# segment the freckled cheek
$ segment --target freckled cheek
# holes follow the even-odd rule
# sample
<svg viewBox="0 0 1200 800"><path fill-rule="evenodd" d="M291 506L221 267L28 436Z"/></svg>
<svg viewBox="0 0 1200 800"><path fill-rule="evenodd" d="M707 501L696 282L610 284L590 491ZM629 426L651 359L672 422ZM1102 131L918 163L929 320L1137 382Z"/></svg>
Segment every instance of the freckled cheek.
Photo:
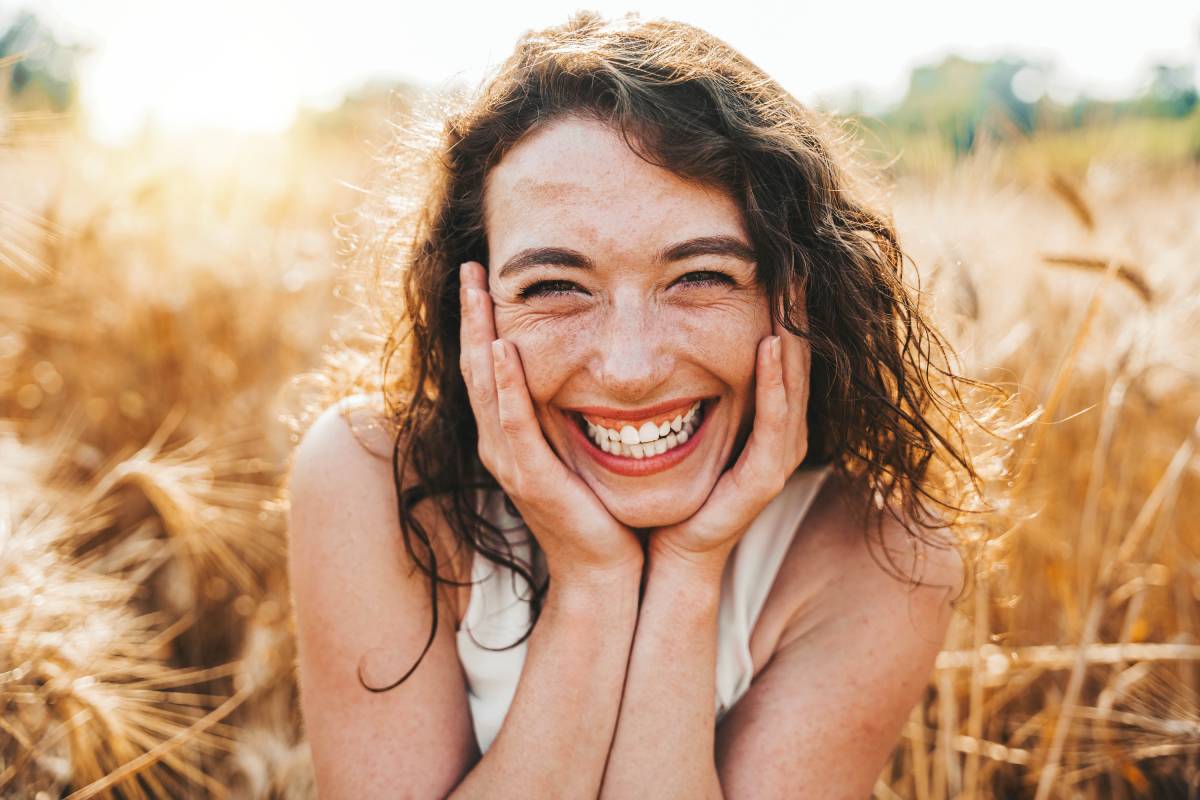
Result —
<svg viewBox="0 0 1200 800"><path fill-rule="evenodd" d="M517 317L506 317L498 312L496 319L497 335L514 344L519 352L530 396L535 405L543 405L551 400L571 375L585 365L588 337L583 326L560 320L540 320L535 322Z"/></svg>
<svg viewBox="0 0 1200 800"><path fill-rule="evenodd" d="M770 334L770 321L764 305L763 309L739 309L740 313L718 315L699 313L678 316L677 323L681 345L694 363L702 364L733 391L735 399L746 405L748 414L753 402L752 385L755 377L757 348L761 339Z"/></svg>

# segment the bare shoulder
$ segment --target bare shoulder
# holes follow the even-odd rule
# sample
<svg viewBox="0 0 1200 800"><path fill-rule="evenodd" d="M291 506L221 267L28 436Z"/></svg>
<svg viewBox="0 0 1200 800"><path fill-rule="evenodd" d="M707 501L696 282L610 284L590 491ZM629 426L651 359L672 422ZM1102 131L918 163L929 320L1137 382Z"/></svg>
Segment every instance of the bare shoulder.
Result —
<svg viewBox="0 0 1200 800"><path fill-rule="evenodd" d="M395 493L391 478L391 455L392 441L379 407L370 401L371 397L359 395L345 398L327 407L309 426L291 455L291 462L287 482L288 493L293 503L299 498L306 504L344 503L347 489L360 497L365 493L373 494L378 502L385 502L388 491Z"/></svg>
<svg viewBox="0 0 1200 800"><path fill-rule="evenodd" d="M768 661L773 653L820 627L851 615L869 614L896 606L907 607L913 633L943 630L952 612L951 603L961 592L964 581L964 563L956 548L926 545L892 518L885 516L880 527L865 521L861 513L865 500L835 474L828 476L795 535L769 595L752 644L755 667ZM929 532L929 540L936 540L940 532Z"/></svg>
<svg viewBox="0 0 1200 800"><path fill-rule="evenodd" d="M287 482L287 493L290 507L289 546L291 561L312 559L330 565L341 562L327 560L335 556L374 558L389 548L388 541L401 535L390 510L395 507L396 499L390 459L386 458L381 427L367 427L368 437L364 442L362 434L364 416L369 413L365 405L352 398L330 405L312 423L293 452Z"/></svg>
<svg viewBox="0 0 1200 800"><path fill-rule="evenodd" d="M332 407L339 413L360 447L374 458L390 462L396 438L395 426L388 418L383 396L379 393L367 395L356 395L344 398Z"/></svg>
<svg viewBox="0 0 1200 800"><path fill-rule="evenodd" d="M963 586L963 562L957 549L950 546L939 546L935 543L945 538L943 532L917 528L907 529L886 513L879 521L866 519L862 513L868 501L836 474L831 474L825 482L801 530L793 541L793 558L802 553L806 559L820 558L837 565L865 569L869 563L909 588L921 587L945 589L956 596Z"/></svg>
<svg viewBox="0 0 1200 800"><path fill-rule="evenodd" d="M867 796L912 709L927 686L953 612L949 601L957 591L961 567L954 552L920 547L898 522L884 523L881 545L889 549L898 568L920 582L898 578L882 566L868 535L871 531L858 512L863 501L831 475L795 535L767 602L774 605L766 628L756 629L750 650L757 669L751 687L722 721L718 733L718 766L723 786L731 796ZM812 775L821 775L820 785L813 785Z"/></svg>
<svg viewBox="0 0 1200 800"><path fill-rule="evenodd" d="M360 538L356 544L373 548L382 545L381 538L398 541L401 534L397 520L398 499L392 465L393 451L396 446L395 426L387 419L381 395L373 394L346 397L325 409L309 427L293 454L288 481L288 493L293 506L298 502L311 509L344 509L352 507L372 516L376 523L353 531L352 535ZM425 503L419 509L419 517L434 538L440 563L456 581L463 579L466 563L464 554L432 503ZM458 617L459 598L456 592L447 596Z"/></svg>
<svg viewBox="0 0 1200 800"><path fill-rule="evenodd" d="M297 639L300 698L321 796L379 796L400 784L421 795L444 795L465 773L476 754L464 680L458 663L452 613L433 617L427 577L413 566L401 539L390 458L382 458L363 442L352 411L340 404L327 409L307 431L294 454L289 483L290 502L288 564ZM431 513L423 522L437 542L447 536L439 515ZM367 688L392 687L376 693Z"/></svg>

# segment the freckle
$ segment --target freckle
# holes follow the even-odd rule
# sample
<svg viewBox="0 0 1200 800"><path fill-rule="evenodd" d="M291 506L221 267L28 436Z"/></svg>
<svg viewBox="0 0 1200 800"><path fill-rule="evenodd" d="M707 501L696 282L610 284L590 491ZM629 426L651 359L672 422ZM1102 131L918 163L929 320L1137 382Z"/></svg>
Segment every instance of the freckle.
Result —
<svg viewBox="0 0 1200 800"><path fill-rule="evenodd" d="M579 194L580 189L573 184L567 182L547 180L542 178L528 177L517 181L514 188L517 192L536 196L540 199L544 199L556 201L568 199Z"/></svg>

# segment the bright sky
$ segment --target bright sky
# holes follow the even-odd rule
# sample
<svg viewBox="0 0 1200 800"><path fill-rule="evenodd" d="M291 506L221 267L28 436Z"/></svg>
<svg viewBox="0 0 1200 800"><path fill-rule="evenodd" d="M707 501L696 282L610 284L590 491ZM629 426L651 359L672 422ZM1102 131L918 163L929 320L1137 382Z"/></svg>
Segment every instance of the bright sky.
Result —
<svg viewBox="0 0 1200 800"><path fill-rule="evenodd" d="M403 78L434 87L460 81L472 84L505 57L522 31L564 21L574 6L545 0L406 2L395 0L25 0L68 41L86 41L93 47L82 76L82 99L95 133L108 140L122 139L138 129L148 116L167 131L218 128L246 131L271 131L285 129L299 105L332 106L342 91L370 78ZM644 17L664 16L697 24L733 44L804 101L835 97L859 86L879 104L900 97L910 68L954 52L976 58L1015 54L1053 63L1061 91L1083 90L1108 97L1128 93L1143 83L1156 60L1200 64L1200 10L1194 0L1143 0L1137 3L1070 2L1050 0L1008 0L1002 3L955 0L879 1L736 0L718 3L701 0L581 0L583 5L611 17L635 9Z"/></svg>

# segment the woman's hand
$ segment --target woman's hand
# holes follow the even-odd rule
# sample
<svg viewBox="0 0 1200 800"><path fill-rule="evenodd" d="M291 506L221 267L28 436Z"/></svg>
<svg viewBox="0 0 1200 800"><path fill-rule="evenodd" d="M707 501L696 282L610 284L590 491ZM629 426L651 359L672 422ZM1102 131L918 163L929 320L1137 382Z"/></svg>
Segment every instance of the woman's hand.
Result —
<svg viewBox="0 0 1200 800"><path fill-rule="evenodd" d="M496 337L493 310L484 267L476 262L466 262L460 270L460 303L462 310L460 365L478 428L478 453L484 467L492 474L519 511L544 552L551 575L555 580L583 581L628 569L640 572L643 560L642 547L633 531L615 520L588 486L558 458L545 439L535 415L516 346Z"/></svg>
<svg viewBox="0 0 1200 800"><path fill-rule="evenodd" d="M807 343L774 322L774 335L760 341L756 362L755 412L752 432L736 463L721 476L703 506L685 521L650 532L651 557L658 553L676 556L700 565L711 565L719 575L726 557L755 518L781 490L807 454L807 414L811 352Z"/></svg>

